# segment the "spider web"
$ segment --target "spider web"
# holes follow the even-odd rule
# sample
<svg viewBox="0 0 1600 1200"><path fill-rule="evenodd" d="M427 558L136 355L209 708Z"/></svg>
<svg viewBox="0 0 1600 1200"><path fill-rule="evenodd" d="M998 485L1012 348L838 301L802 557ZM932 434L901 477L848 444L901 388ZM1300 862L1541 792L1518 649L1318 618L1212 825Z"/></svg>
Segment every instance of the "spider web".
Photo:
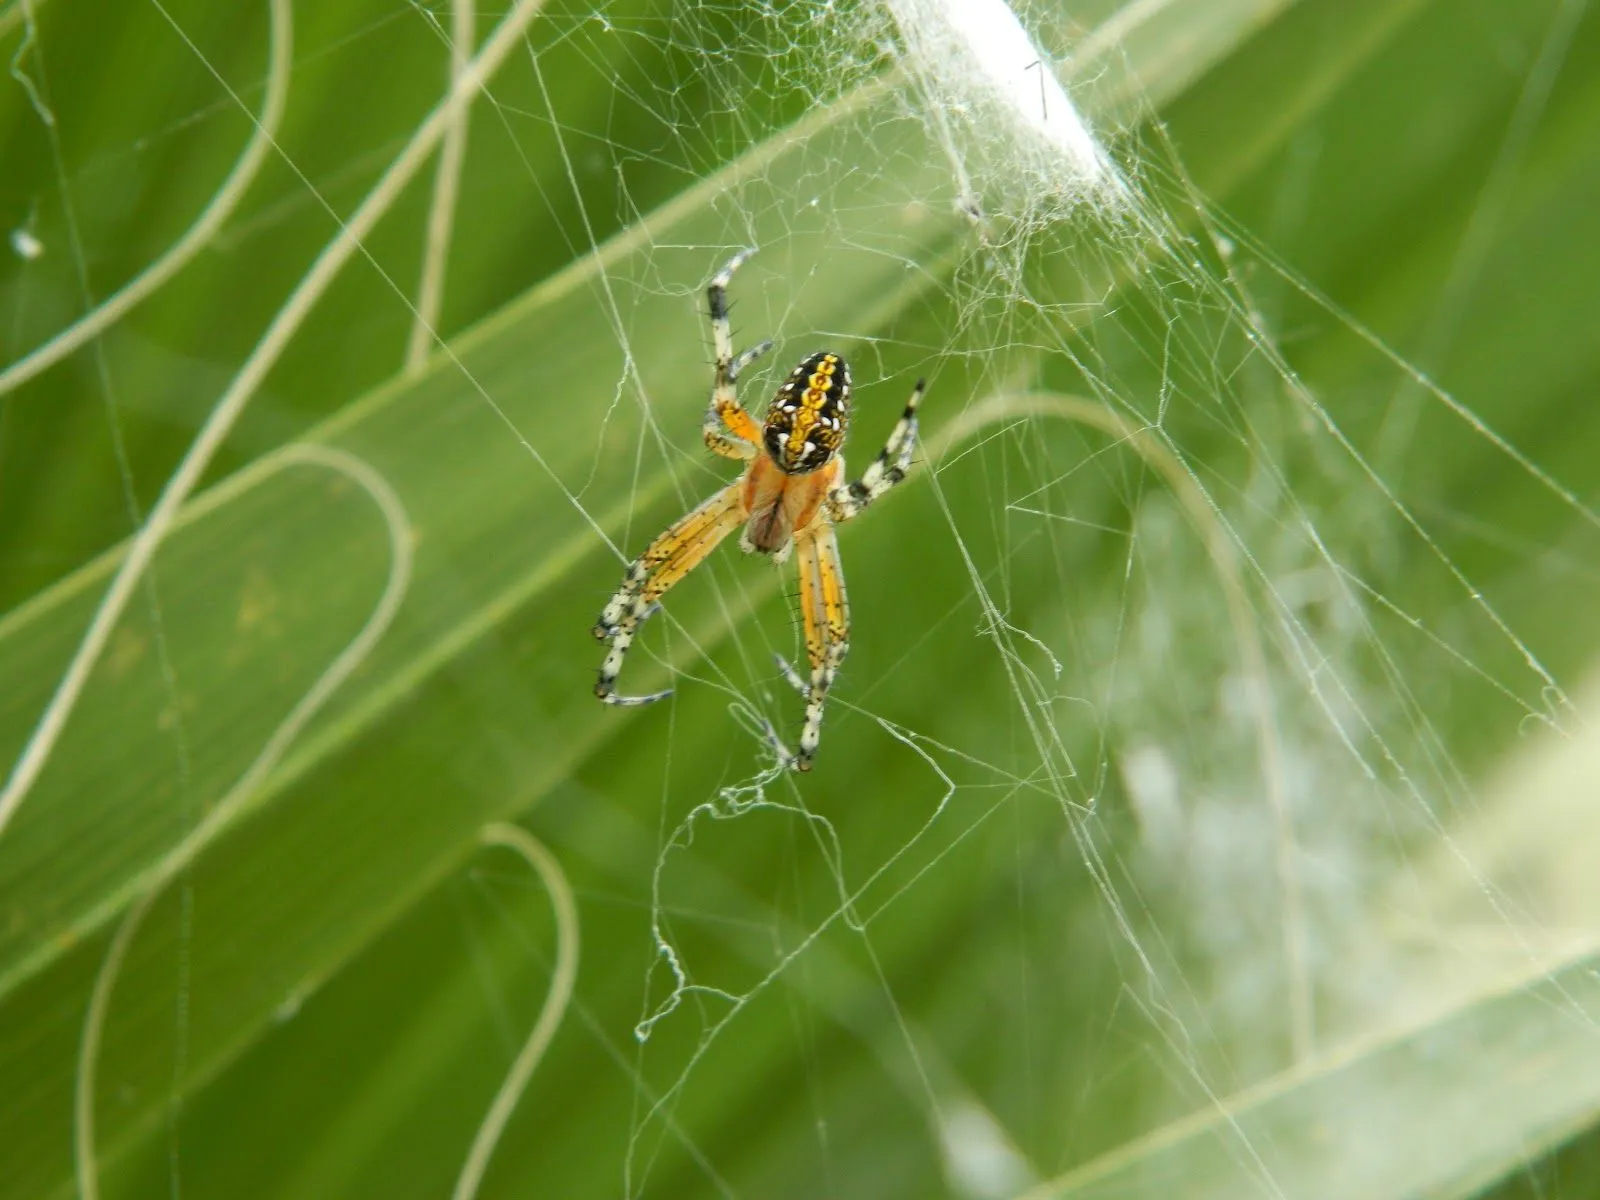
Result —
<svg viewBox="0 0 1600 1200"><path fill-rule="evenodd" d="M1565 968L1592 951L1588 893L1565 858L1508 816L1529 794L1562 815L1591 785L1561 782L1591 640L1577 606L1547 595L1593 579L1593 485L1558 447L1524 452L1505 397L1455 382L1492 352L1479 297L1506 273L1504 234L1573 103L1564 89L1572 49L1594 39L1586 4L1477 17L1482 48L1510 58L1467 203L1421 252L1430 291L1366 296L1328 260L1389 214L1359 207L1337 238L1341 171L1354 155L1405 157L1337 98L1369 82L1359 71L1285 90L1294 131L1208 137L1207 66L1292 5L643 4L543 11L481 96L465 153L443 310L422 315L449 343L419 383L403 377L391 345L416 325L414 238L439 193L416 183L327 295L219 462L231 469L307 433L357 423L349 397L455 386L490 432L480 462L439 449L442 474L347 447L348 564L336 543L301 585L334 593L329 610L284 608L289 588L251 582L249 611L295 647L280 678L219 733L186 697L197 674L237 671L221 634L191 633L182 595L205 596L181 533L124 621L160 645L150 703L175 713L145 743L175 755L175 804L152 805L133 836L162 846L238 795L274 813L378 797L421 843L458 833L508 812L523 819L574 876L583 965L558 1038L520 1095L483 1187L523 1195L1066 1195L1308 1193L1314 1156L1258 1121L1257 1098L1334 1074L1364 1044L1444 1027L1462 1005L1499 993L1540 995L1592 1035L1588 998ZM258 1181L261 1193L391 1194L409 1178L449 1185L488 1097L541 1003L557 958L544 884L501 862L417 853L385 891L350 900L344 943L303 961L262 945L239 983L207 965L242 919L204 857L163 859L98 1047L62 1060L99 1062L102 1158L109 1179L203 1193L242 1153L260 1154L248 1133L217 1134L268 1082L265 1140L299 1147ZM702 288L739 247L760 247L732 285L736 344L778 347L739 382L756 412L801 355L827 346L848 356L855 380L853 475L881 445L915 378L929 378L914 476L840 532L852 612L851 652L830 698L816 772L784 771L772 740L793 739L802 707L775 660L804 663L793 576L724 549L669 595L624 670L623 691L675 690L637 712L567 713L581 705L599 648L581 637L629 555L730 476L697 437L710 359ZM142 14L167 33L195 91L102 133L55 62L74 47L46 6L5 8L19 143L59 130L61 145L5 200L15 260L0 279L7 345L26 348L150 256L99 203L110 182L151 172L164 148L239 130L267 33L190 9ZM82 354L94 481L69 554L14 502L6 545L52 552L7 586L19 605L143 522L210 404L295 280L244 308L235 337L207 363L181 333L181 304L131 319ZM282 137L262 194L226 221L196 271L266 270L274 239L353 219L366 186L422 123L454 34L451 11L354 4L337 29L299 30L292 91L353 87L363 59L436 67L428 85L326 144ZM441 490L471 474L526 492L525 510L572 538L550 598L494 589L545 550L486 518L454 543ZM498 361L492 315L530 287L587 314L569 350L529 319L536 352ZM392 628L352 658L323 709L328 664L371 629L385 548L410 539L419 568ZM1350 55L1427 43L1447 18L1425 6L1359 18ZM85 785L42 774L9 839L24 856ZM306 1099L317 1046L350 1053L349 1080L328 1085L337 1121ZM363 857L339 839L383 840L382 826L313 826L309 864ZM1214 1159L1167 1159L1151 1146L1209 1128ZM349 496L393 488L389 537ZM61 380L46 374L7 409L15 423ZM106 941L87 940L75 993L85 997ZM11 494L41 505L50 491L15 466ZM458 832L432 834L428 811L460 802ZM216 857L248 862L254 825ZM258 991L273 1006L270 1026L242 1015ZM122 1127L105 1097L144 1096ZM152 398L151 379L175 371L174 401ZM0 874L19 914L27 874ZM21 455L53 431L12 429Z"/></svg>

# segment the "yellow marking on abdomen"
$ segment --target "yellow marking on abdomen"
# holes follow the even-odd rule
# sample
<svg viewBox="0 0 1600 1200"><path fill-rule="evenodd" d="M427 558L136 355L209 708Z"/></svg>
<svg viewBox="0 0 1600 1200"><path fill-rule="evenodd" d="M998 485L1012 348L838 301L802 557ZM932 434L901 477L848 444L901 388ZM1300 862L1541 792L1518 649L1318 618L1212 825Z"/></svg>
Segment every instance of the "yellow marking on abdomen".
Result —
<svg viewBox="0 0 1600 1200"><path fill-rule="evenodd" d="M807 380L808 387L800 396L800 410L792 416L793 421L786 444L787 453L792 457L798 457L801 453L808 435L817 422L820 411L827 402L828 392L838 361L837 356L827 355L818 363L814 372Z"/></svg>
<svg viewBox="0 0 1600 1200"><path fill-rule="evenodd" d="M793 423L787 441L787 450L790 456L798 456L802 451L806 438L817 421L817 409L821 406L811 398L822 393L807 392L802 395L802 407L792 418Z"/></svg>

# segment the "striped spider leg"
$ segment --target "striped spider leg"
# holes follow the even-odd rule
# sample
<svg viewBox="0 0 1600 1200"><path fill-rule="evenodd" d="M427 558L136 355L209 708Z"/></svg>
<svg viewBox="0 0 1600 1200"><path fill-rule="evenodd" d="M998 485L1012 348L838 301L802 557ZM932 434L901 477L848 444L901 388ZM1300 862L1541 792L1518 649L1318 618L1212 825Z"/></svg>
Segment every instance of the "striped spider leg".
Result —
<svg viewBox="0 0 1600 1200"><path fill-rule="evenodd" d="M592 632L597 639L611 642L593 691L598 698L611 705L632 706L655 702L671 694L671 689L639 696L619 695L614 688L627 652L641 624L658 608L659 598L697 566L744 518L740 484L736 482L713 495L662 533L630 567L621 586L605 606Z"/></svg>
<svg viewBox="0 0 1600 1200"><path fill-rule="evenodd" d="M741 371L772 348L772 340L765 340L738 355L734 354L726 292L736 270L756 252L748 248L735 255L713 278L707 289L709 315L712 327L715 354L714 383L707 411L702 424L702 435L707 447L721 456L741 460L753 459L760 450L761 429L737 399L736 384Z"/></svg>
<svg viewBox="0 0 1600 1200"><path fill-rule="evenodd" d="M806 698L805 716L797 751L789 760L796 770L809 771L820 741L821 724L826 697L849 649L850 626L847 595L833 523L824 516L796 539L803 627L811 674L809 685L781 655L776 661L790 684Z"/></svg>
<svg viewBox="0 0 1600 1200"><path fill-rule="evenodd" d="M832 488L828 497L826 509L833 522L840 523L855 518L873 502L904 480L910 467L918 436L918 409L926 388L926 381L919 378L900 417L881 451L860 478L845 486Z"/></svg>
<svg viewBox="0 0 1600 1200"><path fill-rule="evenodd" d="M595 638L611 642L594 689L596 697L611 705L626 706L648 704L671 695L671 689L639 696L620 695L614 685L639 626L659 607L659 598L697 566L746 515L740 481L717 493L663 532L630 567L621 586L606 605L592 631ZM726 291L735 272L755 251L751 248L737 253L714 277L706 290L715 351L714 384L701 432L707 448L724 457L748 461L759 454L760 427L737 400L736 384L739 373L773 346L769 339L740 354L734 354Z"/></svg>
<svg viewBox="0 0 1600 1200"><path fill-rule="evenodd" d="M917 410L927 385L920 379L883 449L859 479L831 489L815 524L795 537L801 585L801 604L811 677L807 684L787 661L779 658L779 664L790 684L806 698L805 720L793 764L797 770L808 771L817 750L826 696L849 649L848 601L835 533L836 524L852 519L906 478L918 437ZM843 475L842 456L838 474Z"/></svg>

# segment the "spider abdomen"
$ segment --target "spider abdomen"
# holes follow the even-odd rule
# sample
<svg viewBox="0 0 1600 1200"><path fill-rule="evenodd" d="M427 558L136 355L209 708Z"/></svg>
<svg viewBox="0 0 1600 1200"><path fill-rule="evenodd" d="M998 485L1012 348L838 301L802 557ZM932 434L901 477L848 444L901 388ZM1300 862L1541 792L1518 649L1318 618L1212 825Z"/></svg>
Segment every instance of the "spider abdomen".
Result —
<svg viewBox="0 0 1600 1200"><path fill-rule="evenodd" d="M767 411L763 432L763 445L769 457L784 474L794 475L815 472L833 458L842 446L847 428L850 385L849 367L841 356L822 350L803 359L777 391Z"/></svg>

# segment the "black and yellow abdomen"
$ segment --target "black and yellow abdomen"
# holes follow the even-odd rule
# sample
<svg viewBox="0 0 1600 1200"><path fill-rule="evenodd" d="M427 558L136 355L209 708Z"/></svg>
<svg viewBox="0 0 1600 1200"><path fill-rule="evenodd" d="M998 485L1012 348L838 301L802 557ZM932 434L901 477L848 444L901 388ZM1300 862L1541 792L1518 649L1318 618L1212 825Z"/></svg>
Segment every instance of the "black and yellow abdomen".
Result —
<svg viewBox="0 0 1600 1200"><path fill-rule="evenodd" d="M847 427L850 386L849 368L842 357L824 350L803 359L776 393L768 409L763 430L763 446L776 465L786 474L808 474L827 464L842 447Z"/></svg>

